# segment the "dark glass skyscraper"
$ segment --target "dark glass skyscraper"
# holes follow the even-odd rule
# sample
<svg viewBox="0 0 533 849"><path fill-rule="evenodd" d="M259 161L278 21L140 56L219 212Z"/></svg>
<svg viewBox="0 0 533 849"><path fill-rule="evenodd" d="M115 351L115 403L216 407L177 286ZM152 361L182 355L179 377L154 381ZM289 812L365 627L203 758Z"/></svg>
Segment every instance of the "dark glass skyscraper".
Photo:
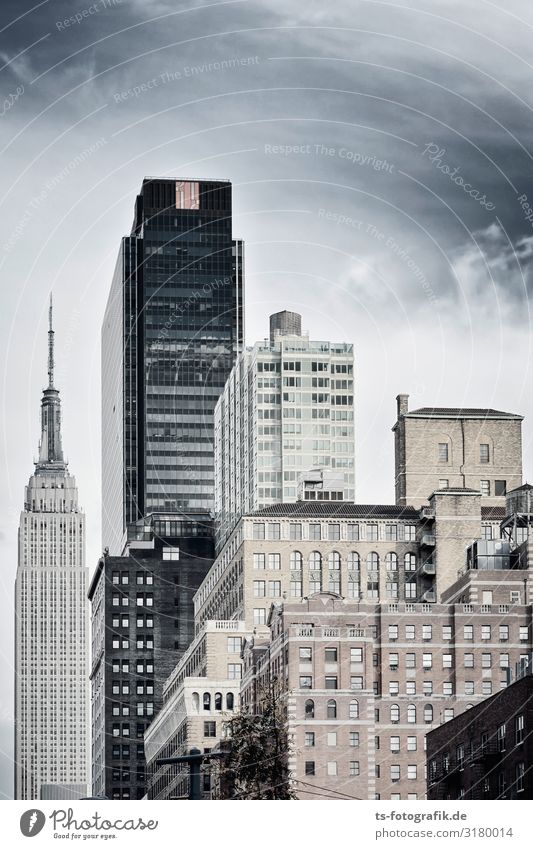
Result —
<svg viewBox="0 0 533 849"><path fill-rule="evenodd" d="M113 554L121 554L130 528L150 514L201 516L212 509L214 492L213 411L243 341L243 244L232 237L232 202L230 181L201 181L146 178L137 199L131 235L122 240L103 325L102 342L103 498L103 544Z"/></svg>

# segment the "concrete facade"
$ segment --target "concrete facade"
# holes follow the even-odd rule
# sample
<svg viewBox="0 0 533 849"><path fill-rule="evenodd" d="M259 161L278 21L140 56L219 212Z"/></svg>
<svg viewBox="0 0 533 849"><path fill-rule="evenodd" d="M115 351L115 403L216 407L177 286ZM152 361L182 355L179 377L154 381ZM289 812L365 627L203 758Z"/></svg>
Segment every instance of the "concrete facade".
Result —
<svg viewBox="0 0 533 849"><path fill-rule="evenodd" d="M521 430L522 416L490 409L424 408L412 411L408 409L408 395L398 395L397 400L397 421L393 428L395 436L395 488L397 505L426 506L432 492L450 487L482 491L482 506L504 506L506 492L522 484L522 455Z"/></svg>

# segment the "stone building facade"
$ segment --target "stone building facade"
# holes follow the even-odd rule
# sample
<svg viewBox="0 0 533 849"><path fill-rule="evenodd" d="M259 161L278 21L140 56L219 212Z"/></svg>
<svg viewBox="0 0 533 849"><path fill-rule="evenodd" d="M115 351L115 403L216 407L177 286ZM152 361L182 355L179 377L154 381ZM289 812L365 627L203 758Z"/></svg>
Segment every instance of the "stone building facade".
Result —
<svg viewBox="0 0 533 849"><path fill-rule="evenodd" d="M204 752L214 749L225 737L225 725L238 709L243 664L241 654L245 638L249 636L243 621L207 621L163 686L163 708L145 734L145 748L148 773L148 798L155 799L187 798L189 786L188 767L180 765L158 765L158 758L175 757L189 753L192 747ZM211 767L206 763L203 773L201 790L205 799L211 796Z"/></svg>
<svg viewBox="0 0 533 849"><path fill-rule="evenodd" d="M483 506L504 506L506 492L522 484L522 456L521 433L522 416L490 409L456 408L422 408L410 411L408 407L409 395L398 395L397 400L397 421L393 428L395 436L395 488L397 505L426 506L432 491L450 488L472 489L481 492Z"/></svg>

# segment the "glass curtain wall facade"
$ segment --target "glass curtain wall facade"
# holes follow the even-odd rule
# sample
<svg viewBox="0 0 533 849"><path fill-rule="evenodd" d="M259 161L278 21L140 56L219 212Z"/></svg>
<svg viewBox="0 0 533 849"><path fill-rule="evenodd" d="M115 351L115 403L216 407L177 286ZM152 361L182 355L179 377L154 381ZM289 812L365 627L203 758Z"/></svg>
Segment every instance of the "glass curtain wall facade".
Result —
<svg viewBox="0 0 533 849"><path fill-rule="evenodd" d="M214 499L214 409L243 341L243 243L233 239L231 183L227 181L186 181L145 179L136 203L132 233L122 241L104 321L102 341L103 425L103 544L112 553L121 554L129 527L146 515L159 513L192 515L212 510Z"/></svg>

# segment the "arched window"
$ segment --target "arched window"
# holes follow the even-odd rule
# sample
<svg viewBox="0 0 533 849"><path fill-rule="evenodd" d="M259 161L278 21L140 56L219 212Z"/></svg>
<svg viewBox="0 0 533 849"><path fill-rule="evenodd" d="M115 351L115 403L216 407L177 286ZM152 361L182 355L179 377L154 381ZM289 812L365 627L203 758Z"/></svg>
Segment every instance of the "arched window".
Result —
<svg viewBox="0 0 533 849"><path fill-rule="evenodd" d="M301 552L297 551L290 552L290 570L302 570L302 562L303 560Z"/></svg>
<svg viewBox="0 0 533 849"><path fill-rule="evenodd" d="M193 692L192 695L192 705L193 709L195 712L199 712L199 693L197 692Z"/></svg>
<svg viewBox="0 0 533 849"><path fill-rule="evenodd" d="M214 706L215 710L222 710L222 694L218 692L216 692L214 698Z"/></svg>
<svg viewBox="0 0 533 849"><path fill-rule="evenodd" d="M366 560L367 570L367 597L370 599L379 598L379 555L375 552L370 552L367 556Z"/></svg>
<svg viewBox="0 0 533 849"><path fill-rule="evenodd" d="M398 723L400 720L400 709L398 705L397 704L393 704L390 708L390 719L391 723Z"/></svg>
<svg viewBox="0 0 533 849"><path fill-rule="evenodd" d="M314 718L315 713L314 710L314 701L310 699L308 699L305 703L305 717L306 719L310 719Z"/></svg>
<svg viewBox="0 0 533 849"><path fill-rule="evenodd" d="M203 697L203 709L207 711L211 710L211 697L210 693L206 692L204 692Z"/></svg>
<svg viewBox="0 0 533 849"><path fill-rule="evenodd" d="M351 700L349 706L349 719L355 719L359 718L359 704L357 700Z"/></svg>
<svg viewBox="0 0 533 849"><path fill-rule="evenodd" d="M330 570L340 570L341 564L341 558L339 552L335 551L329 553L328 558L328 566Z"/></svg>
<svg viewBox="0 0 533 849"><path fill-rule="evenodd" d="M424 722L428 723L432 723L433 721L433 708L431 704L426 704L424 708Z"/></svg>
<svg viewBox="0 0 533 849"><path fill-rule="evenodd" d="M320 552L314 551L309 554L309 593L311 594L321 592L322 588L322 576L321 572L322 568L322 558Z"/></svg>
<svg viewBox="0 0 533 849"><path fill-rule="evenodd" d="M229 711L234 709L234 694L230 692L226 694L226 707Z"/></svg>
<svg viewBox="0 0 533 849"><path fill-rule="evenodd" d="M341 590L341 581L340 577L341 559L339 552L334 551L329 553L328 558L328 566L329 570L328 581L328 591L333 593L340 594Z"/></svg>
<svg viewBox="0 0 533 849"><path fill-rule="evenodd" d="M356 552L348 552L347 564L348 570L358 572L360 571L360 555Z"/></svg>
<svg viewBox="0 0 533 849"><path fill-rule="evenodd" d="M334 699L330 699L327 703L327 719L337 719L337 704Z"/></svg>
<svg viewBox="0 0 533 849"><path fill-rule="evenodd" d="M410 723L416 723L416 706L412 704L410 704L407 708L407 722Z"/></svg>
<svg viewBox="0 0 533 849"><path fill-rule="evenodd" d="M393 571L394 572L398 570L398 555L394 552L389 552L386 556L386 570L389 572Z"/></svg>
<svg viewBox="0 0 533 849"><path fill-rule="evenodd" d="M416 571L416 555L413 553L406 553L404 557L404 568L406 572L411 572Z"/></svg>

